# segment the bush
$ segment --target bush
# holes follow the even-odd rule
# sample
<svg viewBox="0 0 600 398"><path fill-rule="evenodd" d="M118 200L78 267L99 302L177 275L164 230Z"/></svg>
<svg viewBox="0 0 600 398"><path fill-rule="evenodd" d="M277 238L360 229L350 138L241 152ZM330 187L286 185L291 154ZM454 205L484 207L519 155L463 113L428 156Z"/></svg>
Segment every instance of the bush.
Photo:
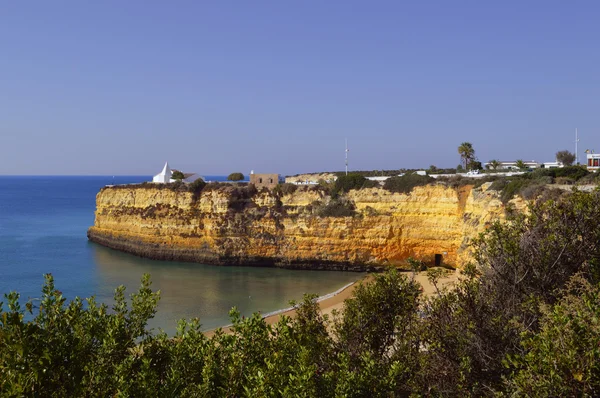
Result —
<svg viewBox="0 0 600 398"><path fill-rule="evenodd" d="M351 173L347 175L342 175L337 178L332 192L332 196L336 195L343 192L348 192L353 189L361 189L367 180L364 176L356 173Z"/></svg>
<svg viewBox="0 0 600 398"><path fill-rule="evenodd" d="M180 181L184 179L185 177L183 173L180 171L177 170L173 171L171 178L176 180L180 180Z"/></svg>
<svg viewBox="0 0 600 398"><path fill-rule="evenodd" d="M587 396L597 396L600 391L600 347L598 343L600 339L600 290L581 277L573 277L564 291L565 295L559 302L550 308L544 310L538 332L528 332L521 344L528 354L510 358L510 362L517 370L515 377L509 380L508 384L513 396L544 397L551 396L578 397Z"/></svg>
<svg viewBox="0 0 600 398"><path fill-rule="evenodd" d="M239 172L234 172L236 173L231 173L227 178L227 180L232 181L240 181L244 180L244 176L243 174Z"/></svg>
<svg viewBox="0 0 600 398"><path fill-rule="evenodd" d="M584 177L590 173L587 169L581 166L571 166L567 167L552 169L555 173L555 177L568 177L572 178L576 181L583 177Z"/></svg>
<svg viewBox="0 0 600 398"><path fill-rule="evenodd" d="M536 187L536 188L540 185L537 182L526 179L518 178L510 181L505 185L502 191L501 198L502 202L506 203L512 199L517 195L520 195L525 188L530 187Z"/></svg>
<svg viewBox="0 0 600 398"><path fill-rule="evenodd" d="M542 194L546 189L544 185L533 184L523 187L519 192L521 197L526 200L534 200L541 196Z"/></svg>
<svg viewBox="0 0 600 398"><path fill-rule="evenodd" d="M273 188L275 192L280 194L281 195L290 195L297 191L298 187L296 184L288 183L282 183L284 184L279 184Z"/></svg>
<svg viewBox="0 0 600 398"><path fill-rule="evenodd" d="M391 192L409 194L415 187L427 185L436 180L429 176L424 176L416 174L408 174L401 176L391 177L385 181L383 188Z"/></svg>
<svg viewBox="0 0 600 398"><path fill-rule="evenodd" d="M510 179L499 179L493 182L489 189L500 192L502 202L506 204L517 195L518 195L528 200L533 199L543 192L545 185L544 179L548 177L539 177L539 179L531 179L525 176L521 176Z"/></svg>
<svg viewBox="0 0 600 398"><path fill-rule="evenodd" d="M491 182L495 181L500 177L494 176L488 176L477 178L464 177L460 175L456 175L451 177L440 177L434 180L437 182L445 184L447 186L456 189L461 187L470 185L474 188L478 188L487 182Z"/></svg>
<svg viewBox="0 0 600 398"><path fill-rule="evenodd" d="M534 170L530 173L526 174L527 178L534 179L539 179L543 177L548 177L553 178L556 176L555 171L556 169L539 168Z"/></svg>
<svg viewBox="0 0 600 398"><path fill-rule="evenodd" d="M352 202L344 198L339 198L335 199L330 199L327 203L318 205L315 210L317 215L321 217L351 217L356 215L355 207Z"/></svg>
<svg viewBox="0 0 600 398"><path fill-rule="evenodd" d="M504 178L502 178L493 182L488 189L500 192L504 189L509 182L510 181Z"/></svg>
<svg viewBox="0 0 600 398"><path fill-rule="evenodd" d="M361 187L360 189L373 188L378 188L381 186L380 182L372 180L367 179Z"/></svg>
<svg viewBox="0 0 600 398"><path fill-rule="evenodd" d="M190 191L196 194L198 194L203 190L206 185L206 183L202 178L198 178L198 179L189 184L189 186L188 186Z"/></svg>
<svg viewBox="0 0 600 398"><path fill-rule="evenodd" d="M598 173L592 172L578 180L578 184L586 185L587 184L598 184L599 180L600 173Z"/></svg>
<svg viewBox="0 0 600 398"><path fill-rule="evenodd" d="M562 185L571 185L575 184L575 179L570 177L557 177L555 180L555 184Z"/></svg>

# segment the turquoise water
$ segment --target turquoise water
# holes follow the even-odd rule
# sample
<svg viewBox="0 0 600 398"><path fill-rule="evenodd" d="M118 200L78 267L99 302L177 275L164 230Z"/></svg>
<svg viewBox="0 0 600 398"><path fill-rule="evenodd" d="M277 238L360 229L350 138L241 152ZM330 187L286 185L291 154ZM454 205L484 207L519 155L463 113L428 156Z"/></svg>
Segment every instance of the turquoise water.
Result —
<svg viewBox="0 0 600 398"><path fill-rule="evenodd" d="M362 275L348 272L303 271L253 267L224 267L187 263L152 261L109 249L87 241L86 229L93 224L96 194L103 185L140 182L149 180L149 176L62 177L0 176L0 294L17 290L24 299L39 297L44 273L52 273L57 287L67 298L96 296L98 300L110 304L115 286L125 285L130 293L137 288L144 273L151 273L154 289L162 291L157 317L149 325L173 333L177 319L199 317L204 328L208 329L228 324L228 310L235 305L245 316L257 311L267 313L288 306L289 299L299 300L304 293L327 294L357 279ZM212 181L222 177L209 176Z"/></svg>

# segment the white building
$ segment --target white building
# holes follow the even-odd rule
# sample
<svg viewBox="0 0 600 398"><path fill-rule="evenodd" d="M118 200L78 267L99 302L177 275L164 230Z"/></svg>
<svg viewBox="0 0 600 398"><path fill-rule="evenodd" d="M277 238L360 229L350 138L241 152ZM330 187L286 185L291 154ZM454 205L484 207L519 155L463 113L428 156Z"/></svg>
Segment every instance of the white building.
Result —
<svg viewBox="0 0 600 398"><path fill-rule="evenodd" d="M500 161L498 166L497 169L518 169L517 165L517 161ZM523 161L524 164L526 168L530 168L532 169L541 167L540 166L540 164L534 160L530 161ZM492 167L491 166L490 162L484 163L484 167L488 169Z"/></svg>
<svg viewBox="0 0 600 398"><path fill-rule="evenodd" d="M587 157L587 169L591 171L596 171L600 169L600 154L597 153L593 153L593 151L586 151Z"/></svg>
<svg viewBox="0 0 600 398"><path fill-rule="evenodd" d="M560 168L564 167L563 163L556 161L554 162L545 162L542 164L544 168Z"/></svg>
<svg viewBox="0 0 600 398"><path fill-rule="evenodd" d="M168 164L168 162L166 162L162 171L158 174L154 176L152 181L155 183L166 183L171 182L172 172Z"/></svg>
<svg viewBox="0 0 600 398"><path fill-rule="evenodd" d="M205 178L195 173L182 173L184 174L184 178L182 181L187 183L191 183L199 179L201 179L205 182ZM171 182L173 182L176 180L171 179Z"/></svg>

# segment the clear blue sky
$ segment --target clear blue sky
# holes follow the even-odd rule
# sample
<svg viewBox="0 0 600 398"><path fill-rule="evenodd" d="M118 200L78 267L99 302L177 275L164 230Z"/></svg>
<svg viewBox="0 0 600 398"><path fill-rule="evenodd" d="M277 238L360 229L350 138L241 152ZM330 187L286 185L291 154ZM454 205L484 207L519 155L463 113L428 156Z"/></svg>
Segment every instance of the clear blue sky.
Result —
<svg viewBox="0 0 600 398"><path fill-rule="evenodd" d="M155 174L167 159L173 167L208 175L242 171L292 173L344 169L344 137L349 137L350 169L394 169L404 167L452 167L460 163L456 148L462 141L471 141L481 162L494 158L551 161L558 149L574 150L574 128L580 128L580 159L586 148L600 149L600 2L596 1L256 1L5 1L0 3L0 174Z"/></svg>

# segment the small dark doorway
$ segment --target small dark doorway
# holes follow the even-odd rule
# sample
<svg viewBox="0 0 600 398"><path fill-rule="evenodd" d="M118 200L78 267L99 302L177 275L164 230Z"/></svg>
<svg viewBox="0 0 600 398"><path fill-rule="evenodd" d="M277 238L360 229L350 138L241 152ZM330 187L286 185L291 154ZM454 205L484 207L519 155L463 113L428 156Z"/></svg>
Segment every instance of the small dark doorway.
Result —
<svg viewBox="0 0 600 398"><path fill-rule="evenodd" d="M435 254L435 266L441 266L442 262L442 254Z"/></svg>

